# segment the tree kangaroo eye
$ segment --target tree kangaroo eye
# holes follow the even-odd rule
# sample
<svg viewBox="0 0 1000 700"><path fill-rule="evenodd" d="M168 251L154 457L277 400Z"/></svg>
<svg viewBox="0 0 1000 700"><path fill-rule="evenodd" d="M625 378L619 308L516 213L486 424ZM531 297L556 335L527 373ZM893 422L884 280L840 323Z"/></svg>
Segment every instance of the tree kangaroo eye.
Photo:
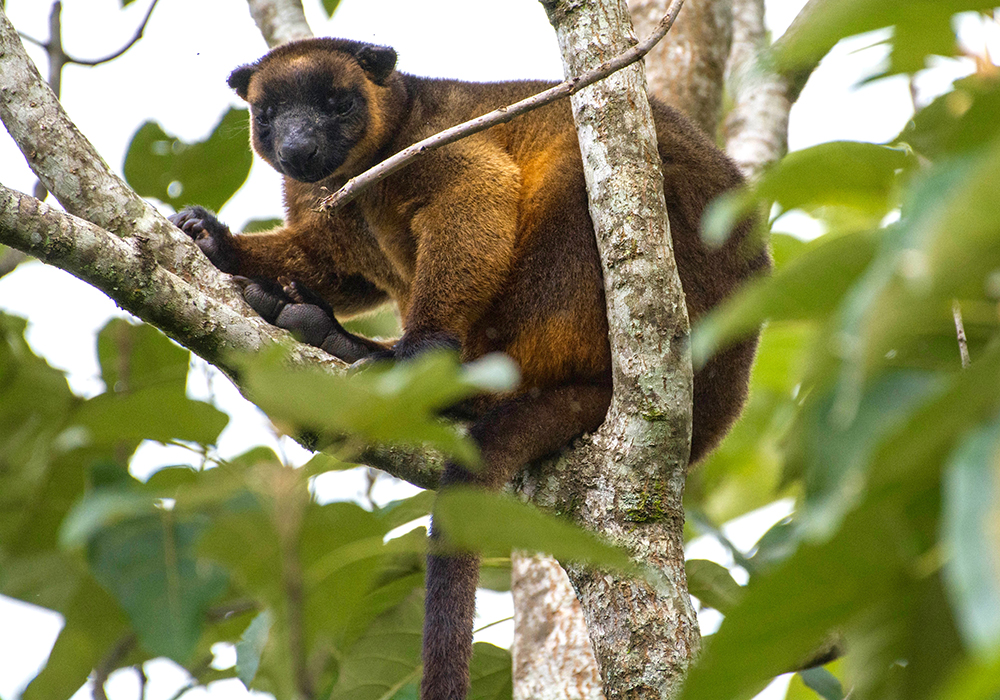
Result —
<svg viewBox="0 0 1000 700"><path fill-rule="evenodd" d="M272 105L254 110L254 117L258 126L263 128L269 126L274 117L275 109Z"/></svg>
<svg viewBox="0 0 1000 700"><path fill-rule="evenodd" d="M346 116L355 110L357 102L356 96L352 94L347 95L335 96L329 98L328 103L332 111L339 116Z"/></svg>

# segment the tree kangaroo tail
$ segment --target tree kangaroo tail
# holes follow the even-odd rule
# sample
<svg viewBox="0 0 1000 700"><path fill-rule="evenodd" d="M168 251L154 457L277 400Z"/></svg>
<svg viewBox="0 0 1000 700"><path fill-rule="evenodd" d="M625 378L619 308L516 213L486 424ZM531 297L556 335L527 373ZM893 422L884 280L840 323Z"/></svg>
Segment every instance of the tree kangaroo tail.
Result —
<svg viewBox="0 0 1000 700"><path fill-rule="evenodd" d="M470 554L447 556L432 554L427 558L427 586L425 608L423 651L423 677L421 687L421 700L464 700L468 691L476 592L479 574L479 558Z"/></svg>

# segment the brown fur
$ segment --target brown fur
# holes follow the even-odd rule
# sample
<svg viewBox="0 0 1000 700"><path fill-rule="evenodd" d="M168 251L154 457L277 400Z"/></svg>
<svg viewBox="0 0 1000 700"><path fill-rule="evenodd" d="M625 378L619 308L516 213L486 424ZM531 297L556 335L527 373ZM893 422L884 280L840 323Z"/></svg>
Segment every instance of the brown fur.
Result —
<svg viewBox="0 0 1000 700"><path fill-rule="evenodd" d="M285 176L286 225L264 234L234 236L227 242L231 271L252 278L292 278L309 287L339 313L357 313L391 298L398 305L405 333L394 351L401 357L450 339L457 343L466 362L495 350L509 354L522 370L523 382L515 396L490 406L471 428L484 454L485 469L472 475L451 464L444 483L469 481L499 489L516 470L601 424L611 397L610 355L601 268L588 210L581 159L568 102L556 103L431 153L371 189L333 217L316 211L320 199L386 156L439 131L549 87L541 82L474 83L420 78L391 71L395 56L352 42L325 39L298 42L279 47L255 64L236 70L229 81L258 113L267 105L298 100L322 102L329 86L351 90L364 101L364 114L343 119L345 139L353 139L348 155L330 175L310 184ZM676 259L693 321L734 291L744 279L769 267L767 252L749 243L747 222L719 249L706 248L699 235L701 213L711 199L742 182L736 167L678 112L653 103ZM431 557L423 696L427 700L465 697L471 612L468 596L475 591L476 565L467 558ZM696 374L692 460L699 460L716 444L742 409L756 338L721 354ZM264 129L255 120L254 149L281 170Z"/></svg>

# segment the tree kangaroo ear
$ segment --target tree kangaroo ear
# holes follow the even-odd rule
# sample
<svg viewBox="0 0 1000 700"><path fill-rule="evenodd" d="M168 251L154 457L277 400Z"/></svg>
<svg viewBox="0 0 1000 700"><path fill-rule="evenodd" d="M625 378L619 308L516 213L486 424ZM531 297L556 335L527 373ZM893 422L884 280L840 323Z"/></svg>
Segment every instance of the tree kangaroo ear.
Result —
<svg viewBox="0 0 1000 700"><path fill-rule="evenodd" d="M234 69L228 78L227 83L237 94L240 98L245 100L247 98L249 83L256 69L253 65L244 65Z"/></svg>
<svg viewBox="0 0 1000 700"><path fill-rule="evenodd" d="M396 51L389 47L370 45L365 45L358 50L355 56L358 62L376 84L382 85L395 66L397 57Z"/></svg>

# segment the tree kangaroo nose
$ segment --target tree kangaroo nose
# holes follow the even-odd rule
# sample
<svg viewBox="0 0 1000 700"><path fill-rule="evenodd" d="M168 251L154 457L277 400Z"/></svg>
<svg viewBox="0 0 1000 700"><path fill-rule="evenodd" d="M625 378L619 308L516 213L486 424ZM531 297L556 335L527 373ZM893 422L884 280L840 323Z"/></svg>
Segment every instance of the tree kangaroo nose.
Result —
<svg viewBox="0 0 1000 700"><path fill-rule="evenodd" d="M283 143L278 149L278 157L282 167L290 167L296 170L308 170L315 161L318 153L318 147L314 140L295 140L294 141Z"/></svg>

